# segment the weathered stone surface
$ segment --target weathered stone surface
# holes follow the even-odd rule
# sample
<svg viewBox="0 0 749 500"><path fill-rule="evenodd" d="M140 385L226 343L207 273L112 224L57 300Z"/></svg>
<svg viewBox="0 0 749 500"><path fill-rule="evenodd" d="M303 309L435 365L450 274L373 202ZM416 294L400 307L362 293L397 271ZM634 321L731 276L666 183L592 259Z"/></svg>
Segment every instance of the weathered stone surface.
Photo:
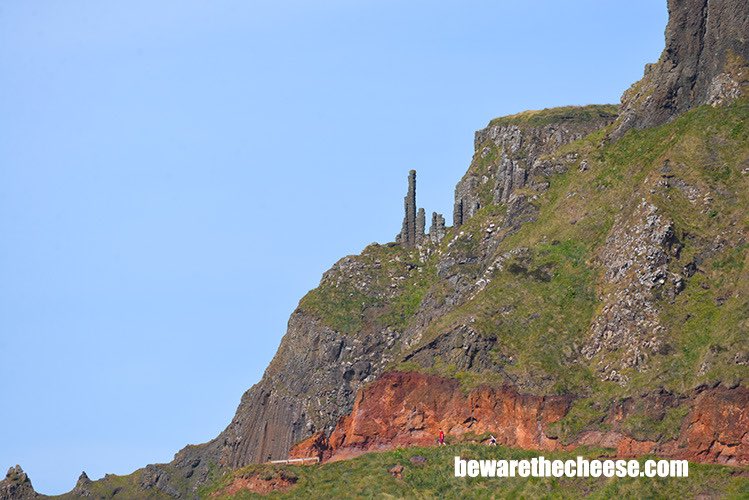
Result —
<svg viewBox="0 0 749 500"><path fill-rule="evenodd" d="M433 211L431 224L429 230L429 239L432 243L437 244L443 239L446 233L445 220L444 215L434 212Z"/></svg>
<svg viewBox="0 0 749 500"><path fill-rule="evenodd" d="M28 476L19 465L14 466L9 469L4 480L0 481L0 500L23 500L35 498L38 496L34 489Z"/></svg>
<svg viewBox="0 0 749 500"><path fill-rule="evenodd" d="M384 374L373 384L359 392L350 415L341 419L329 439L326 457L337 459L347 458L365 451L417 445L422 446L435 445L440 428L449 436L461 436L469 432L476 433L493 432L500 444L528 448L557 449L562 445L545 435L543 427L564 417L571 399L561 396L540 397L519 394L511 387L493 388L483 387L464 394L456 380L418 373L389 372ZM307 450L300 447L292 452L294 456L302 456Z"/></svg>
<svg viewBox="0 0 749 500"><path fill-rule="evenodd" d="M566 413L571 397L545 396L520 379L511 386L476 389L465 396L455 380L415 375L381 375L390 362L407 361L429 369L438 358L460 370L501 374L497 338L478 334L470 318L462 318L427 337L428 326L478 295L510 259L522 260L532 249L520 247L498 253L500 243L527 223L536 220L539 211L533 202L549 187L553 175L568 171L590 176L597 162L573 152L556 153L558 148L612 123L617 114L608 107L566 108L538 121L535 113L496 120L476 134L474 162L455 190L454 225L461 226L486 204L501 204L507 210L486 211L478 231L459 227L447 233L443 216L433 213L428 242L417 246L423 227L423 212L416 207L416 171L410 171L403 226L397 240L408 250L407 274L379 277L374 272L382 263L346 256L322 277L324 283L345 288L373 300L361 310L361 328L351 335L340 333L301 307L294 312L277 353L260 382L246 392L230 425L212 442L182 449L171 464L145 467L140 478L142 489L170 493L169 485L189 481L193 487L206 481L213 466L235 467L288 456L289 449L318 456L333 451L338 458L348 453L400 444L433 444L439 426L457 434L484 430L492 432L502 444L551 450L563 446L548 428ZM674 222L649 204L634 204L618 218L594 264L604 269L601 303L591 328L579 362L600 362L604 351L621 355L613 365L600 364L599 376L625 384L615 373L628 366L646 369L648 354L665 346L652 293L680 289L678 279L687 279L700 269L699 254L674 277ZM655 416L688 397L692 405L677 441L630 437L618 422L630 411L628 403L619 404L606 419L611 430L588 429L573 444L616 447L622 456L656 452L708 462L747 463L746 388L717 389L677 396L648 396L648 415ZM670 2L671 13L684 20L672 20L668 44L661 69L653 68L642 85L655 85L652 96L665 95L658 103L625 96L623 128L660 122L700 101L701 83L676 67L711 65L712 52L704 47L728 47L726 54L743 52L747 38L737 37L735 26L746 26L745 5L733 0L702 2L702 14L717 12L717 18L700 22L725 26L730 42L704 40L696 44L677 27L693 25L688 10L698 1ZM425 258L434 259L439 286L426 289L403 331L374 327L370 317L396 297L408 272L418 273ZM731 55L708 82L704 101L716 105L734 98L742 89L740 62ZM707 194L665 164L660 182L682 191L689 203L700 203ZM382 278L389 282L384 292L372 295L373 283ZM730 357L738 365L747 364L745 351ZM26 484L6 478L1 489ZM731 18L730 7L744 13L743 20ZM716 38L721 30L704 29ZM449 234L437 253L433 248ZM262 482L255 485L264 492L267 485Z"/></svg>
<svg viewBox="0 0 749 500"><path fill-rule="evenodd" d="M396 464L388 469L388 473L392 476L398 479L402 479L403 477L403 473L405 468L401 465L400 464Z"/></svg>
<svg viewBox="0 0 749 500"><path fill-rule="evenodd" d="M302 443L291 451L293 456L322 456L328 460L346 459L367 451L409 446L427 446L435 444L440 428L449 436L461 437L469 432L476 434L492 433L500 444L527 449L550 450L570 450L582 445L615 448L619 457L627 458L652 453L662 456L702 462L742 465L749 463L749 389L740 387L732 389L721 387L697 391L691 398L678 398L668 393L657 392L640 396L637 401L629 399L614 405L605 421L608 431L583 431L570 443L560 442L550 425L564 418L573 399L566 396L539 396L522 394L512 387L479 387L465 394L456 380L418 373L387 372L358 393L351 413L341 419L327 441L321 435L316 438L314 452ZM623 431L621 423L637 406L644 408L648 417L657 420L663 419L667 409L684 404L688 405L689 412L682 422L677 439L639 440Z"/></svg>
<svg viewBox="0 0 749 500"><path fill-rule="evenodd" d="M453 224L456 228L461 226L464 222L464 216L463 198L456 192L453 213Z"/></svg>
<svg viewBox="0 0 749 500"><path fill-rule="evenodd" d="M631 128L645 128L665 123L679 114L702 104L718 105L731 101L747 90L749 82L749 3L745 0L668 0L669 20L665 34L666 46L658 62L647 66L644 77L625 92L622 98L622 113L612 137L618 137Z"/></svg>
<svg viewBox="0 0 749 500"><path fill-rule="evenodd" d="M492 122L486 128L476 132L474 142L475 153L468 171L456 186L453 219L456 228L467 221L481 207L490 203L508 203L515 191L526 187L535 176L544 176L566 170L566 164L576 159L560 159L556 167L551 167L540 160L542 156L550 154L561 146L581 138L613 122L617 115L605 107L594 107L592 112L581 112L582 108L571 108L566 112L561 112L542 123L537 123L521 114L515 119L511 117Z"/></svg>
<svg viewBox="0 0 749 500"><path fill-rule="evenodd" d="M627 380L620 372L625 368L636 367L641 371L646 369L648 357L663 348L665 332L659 322L655 294L659 292L675 295L680 289L684 277L669 272L668 265L672 257L673 249L678 243L675 238L674 223L660 214L655 206L643 200L630 216L622 217L612 229L609 237L599 253L601 262L606 271L600 288L606 291L601 298L603 308L591 325L591 336L581 352L588 359L593 359L600 351L618 353L615 362L602 360L598 361L598 372L603 379L625 384Z"/></svg>
<svg viewBox="0 0 749 500"><path fill-rule="evenodd" d="M439 336L435 339L405 356L404 360L415 362L426 368L432 368L436 360L454 366L457 370L464 371L470 370L477 371L488 369L495 369L498 365L492 357L491 351L498 339L484 337L467 325L461 325Z"/></svg>
<svg viewBox="0 0 749 500"><path fill-rule="evenodd" d="M374 332L355 337L345 337L301 311L296 311L289 322L289 329L262 380L244 394L235 417L224 432L208 445L219 464L235 468L254 462L285 458L292 445L319 430L329 430L341 414L350 409L355 392L363 383L379 373L390 357L386 354L393 349L393 344L386 341L392 332Z"/></svg>
<svg viewBox="0 0 749 500"><path fill-rule="evenodd" d="M256 473L235 477L231 483L216 493L216 496L232 498L249 493L257 495L266 495L273 492L281 492L289 490L294 487L298 480L297 476L291 472L282 469L271 473Z"/></svg>
<svg viewBox="0 0 749 500"><path fill-rule="evenodd" d="M416 226L415 239L415 244L420 244L424 240L425 232L425 212L424 208L419 208L416 215L415 226Z"/></svg>
<svg viewBox="0 0 749 500"><path fill-rule="evenodd" d="M404 200L404 218L401 232L399 238L400 243L406 246L414 246L417 242L416 200L416 170L410 170L408 178L408 190Z"/></svg>
<svg viewBox="0 0 749 500"><path fill-rule="evenodd" d="M145 491L150 490L157 490L166 495L173 498L179 498L181 495L171 483L171 479L170 475L162 466L151 464L145 467L141 474L140 484L140 488Z"/></svg>
<svg viewBox="0 0 749 500"><path fill-rule="evenodd" d="M90 489L92 482L84 470L79 477L75 487L72 491L72 494L79 497L84 498L92 497L94 495Z"/></svg>

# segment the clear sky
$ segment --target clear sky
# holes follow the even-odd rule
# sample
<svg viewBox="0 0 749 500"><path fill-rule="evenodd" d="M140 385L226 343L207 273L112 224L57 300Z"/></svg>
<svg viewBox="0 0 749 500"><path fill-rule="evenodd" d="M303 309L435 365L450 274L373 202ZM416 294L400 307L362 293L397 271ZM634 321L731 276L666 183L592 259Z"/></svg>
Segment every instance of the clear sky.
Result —
<svg viewBox="0 0 749 500"><path fill-rule="evenodd" d="M211 0L49 1L5 0L0 5L0 472L20 462L39 491L50 494L71 490L82 469L95 479L106 473L127 473L148 463L169 461L182 445L210 440L230 421L242 392L258 380L276 349L292 309L332 263L373 241L388 242L399 231L408 169L418 170L418 204L451 217L453 189L471 159L473 134L494 116L559 105L618 102L620 95L662 51L666 1L437 0Z"/></svg>

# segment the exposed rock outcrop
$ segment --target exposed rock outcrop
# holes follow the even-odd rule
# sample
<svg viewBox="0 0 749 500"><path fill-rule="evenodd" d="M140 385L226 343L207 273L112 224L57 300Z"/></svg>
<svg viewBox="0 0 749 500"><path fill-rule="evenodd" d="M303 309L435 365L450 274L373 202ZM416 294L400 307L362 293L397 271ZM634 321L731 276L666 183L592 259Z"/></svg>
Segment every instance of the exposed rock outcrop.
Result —
<svg viewBox="0 0 749 500"><path fill-rule="evenodd" d="M434 212L432 214L432 219L428 235L430 241L434 244L438 244L444 237L446 233L445 220L444 215Z"/></svg>
<svg viewBox="0 0 749 500"><path fill-rule="evenodd" d="M414 246L417 242L418 235L417 222L416 193L416 170L410 170L408 177L408 188L407 193L404 199L404 218L401 231L398 238L395 239L405 246ZM423 234L423 223L422 225L422 236Z"/></svg>
<svg viewBox="0 0 749 500"><path fill-rule="evenodd" d="M417 373L387 372L358 394L352 412L341 419L327 441L315 436L297 445L292 452L293 456L321 455L325 458L347 458L365 451L417 445L426 446L435 444L440 428L450 437L462 437L468 434L477 435L488 432L494 432L499 443L526 448L555 449L560 446L557 440L547 436L542 429L563 417L569 405L570 398L561 396L544 397L518 394L512 387L491 388L480 387L467 394L463 393L457 380Z"/></svg>
<svg viewBox="0 0 749 500"><path fill-rule="evenodd" d="M649 419L662 420L669 406L686 404L689 411L680 424L677 439L640 440L627 434L622 424L636 406L631 399L613 406L605 422L610 431L583 431L572 442L564 442L558 438L552 425L565 417L572 401L570 397L525 395L508 386L496 388L482 385L465 394L456 380L417 373L387 372L358 394L351 413L340 420L328 439L321 434L300 443L291 451L295 457L317 456L335 460L352 457L366 451L418 445L422 446L435 445L439 430L444 430L449 439L475 439L490 432L500 444L527 449L548 450L570 450L582 445L615 448L618 457L631 457L649 453L700 462L742 465L749 463L749 389L720 387L698 390L692 398L679 400L668 394L644 394L640 399Z"/></svg>
<svg viewBox="0 0 749 500"><path fill-rule="evenodd" d="M426 222L425 215L425 208L419 208L417 212L415 222L416 228L415 243L419 244L423 242L425 234L425 226Z"/></svg>
<svg viewBox="0 0 749 500"><path fill-rule="evenodd" d="M72 494L82 498L86 498L91 497L94 495L90 488L92 483L92 482L84 470L79 477L75 487L72 491Z"/></svg>
<svg viewBox="0 0 749 500"><path fill-rule="evenodd" d="M424 208L417 208L416 201L416 170L410 170L408 177L408 188L407 193L404 199L404 217L401 232L396 236L395 241L401 243L404 247L411 248L424 242L425 234L426 217Z"/></svg>
<svg viewBox="0 0 749 500"><path fill-rule="evenodd" d="M717 105L732 101L747 90L749 82L749 4L746 0L668 0L669 20L665 32L666 46L658 62L646 67L644 77L625 92L622 98L622 113L612 137L618 137L631 128L644 128L662 124L682 113L702 104Z"/></svg>
<svg viewBox="0 0 749 500"><path fill-rule="evenodd" d="M428 238L424 237L425 211L416 207L416 172L409 173L402 228L396 244L374 245L358 256L344 257L332 267L289 319L288 330L261 381L246 391L229 426L212 442L182 449L171 464L153 465L136 472L140 491L194 495L216 467L236 468L255 462L284 458L296 442L295 453L340 458L367 450L434 442L438 428L463 438L491 431L501 444L536 449L560 449L584 444L616 448L621 456L654 453L700 461L733 464L747 464L749 391L744 386L685 389L684 394L627 394L632 400L613 402L607 415L566 442L554 428L567 414L576 395L553 377L593 363L602 382L583 372L582 381L627 386L621 370L646 370L649 356L662 353L667 341L659 315L663 297L678 294L685 278L697 272L697 260L683 264L683 276L673 274L679 246L675 236L676 220L652 199L641 203L639 179L626 189L640 193L609 220L584 221L586 207L575 192L556 192L557 204L547 211L566 210L564 216L510 247L499 247L533 221L542 222L539 207L556 174L582 175L602 193L625 172L596 172L596 168L615 170L640 151L618 152L622 163L605 165L607 151L589 146L601 158L581 157L575 148L559 148L617 121L617 106L585 106L530 112L498 119L476 134L474 160L455 190L454 229L446 229L444 217L433 213ZM741 93L745 80L747 0L671 0L667 47L660 61L625 97L615 136L630 128L659 124L699 103L726 103ZM724 174L739 183L731 171L739 163L747 174L747 158L722 156L714 154L718 172L700 172L686 181L664 171L662 182L684 192L689 204L707 196ZM541 359L518 360L510 336L541 330L540 343L560 338L565 311L581 303L579 329L567 332L569 344ZM674 409L687 408L676 436L636 436L624 423L641 406L648 417L660 421ZM456 378L387 371L401 363L411 363L410 369L440 370L505 381L463 392ZM0 499L35 495L20 467L0 483ZM242 488L273 489L286 483L246 477ZM562 305L546 323L537 322L547 299ZM749 357L743 348L730 355L736 366L747 366ZM588 240L568 229L587 224ZM76 488L82 497L90 486L83 476ZM702 259L703 244L694 240L691 249ZM746 240L736 235L730 242L741 249ZM747 226L741 221L731 221L737 232ZM715 347L729 352L734 340ZM591 296L589 303L569 299L577 296ZM703 174L711 185L698 190ZM518 313L533 298L534 309ZM555 366L555 373L544 373L547 365ZM552 290L543 287L558 278ZM740 265L728 258L724 266Z"/></svg>
<svg viewBox="0 0 749 500"><path fill-rule="evenodd" d="M249 492L260 495L264 495L273 492L279 492L286 491L294 487L299 478L291 472L281 469L282 470L250 474L237 477L228 485L220 490L213 493L211 497L232 497L241 493Z"/></svg>
<svg viewBox="0 0 749 500"><path fill-rule="evenodd" d="M0 481L0 500L24 500L36 498L38 496L34 489L28 476L19 465L14 466L9 469L4 480Z"/></svg>
<svg viewBox="0 0 749 500"><path fill-rule="evenodd" d="M234 468L255 462L284 458L292 445L316 431L330 429L341 414L349 409L355 393L362 383L379 373L390 358L397 333L376 331L355 337L344 336L301 311L296 311L290 320L288 331L262 380L244 394L234 418L225 431L209 444L202 447L189 447L177 456L177 460L208 455L216 463ZM206 459L206 469L211 461Z"/></svg>
<svg viewBox="0 0 749 500"><path fill-rule="evenodd" d="M655 294L664 290L673 294L678 292L683 281L680 275L671 275L667 266L678 246L674 231L674 223L661 215L655 206L643 200L630 216L623 218L614 226L608 239L599 253L601 262L605 269L602 298L603 308L591 325L591 337L581 351L590 360L601 351L617 353L614 360L599 360L598 370L603 379L626 384L626 376L620 374L623 368L637 367L641 370L645 369L648 357L664 347L664 337L666 333L660 323Z"/></svg>
<svg viewBox="0 0 749 500"><path fill-rule="evenodd" d="M616 106L588 106L560 108L556 110L546 110L542 113L531 111L494 120L485 128L476 132L474 142L475 153L468 171L456 186L453 218L455 227L459 227L475 214L478 209L491 203L505 203L510 201L513 193L527 186L537 174L548 175L548 166L539 160L544 155L550 154L561 146L581 138L613 122L617 115Z"/></svg>

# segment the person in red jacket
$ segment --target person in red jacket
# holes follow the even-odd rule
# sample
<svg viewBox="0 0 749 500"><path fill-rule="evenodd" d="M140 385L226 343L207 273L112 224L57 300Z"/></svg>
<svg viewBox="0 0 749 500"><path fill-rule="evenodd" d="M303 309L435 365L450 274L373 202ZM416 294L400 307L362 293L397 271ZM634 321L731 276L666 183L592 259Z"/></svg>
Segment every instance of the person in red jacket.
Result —
<svg viewBox="0 0 749 500"><path fill-rule="evenodd" d="M445 436L443 430L441 430L440 429L439 434L438 442L440 446L444 446L445 445L444 438Z"/></svg>

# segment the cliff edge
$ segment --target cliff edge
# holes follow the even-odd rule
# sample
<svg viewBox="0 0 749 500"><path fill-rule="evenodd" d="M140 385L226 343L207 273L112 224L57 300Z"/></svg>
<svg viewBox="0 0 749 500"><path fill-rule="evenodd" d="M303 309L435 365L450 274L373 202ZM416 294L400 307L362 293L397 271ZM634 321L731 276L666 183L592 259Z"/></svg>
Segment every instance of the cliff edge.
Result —
<svg viewBox="0 0 749 500"><path fill-rule="evenodd" d="M641 129L663 124L684 112L704 104L717 105L729 102L747 93L749 82L749 3L744 0L668 0L669 21L665 32L666 46L657 63L646 66L644 77L625 92L622 98L621 115L618 125L612 132L613 137L618 138L631 128Z"/></svg>

